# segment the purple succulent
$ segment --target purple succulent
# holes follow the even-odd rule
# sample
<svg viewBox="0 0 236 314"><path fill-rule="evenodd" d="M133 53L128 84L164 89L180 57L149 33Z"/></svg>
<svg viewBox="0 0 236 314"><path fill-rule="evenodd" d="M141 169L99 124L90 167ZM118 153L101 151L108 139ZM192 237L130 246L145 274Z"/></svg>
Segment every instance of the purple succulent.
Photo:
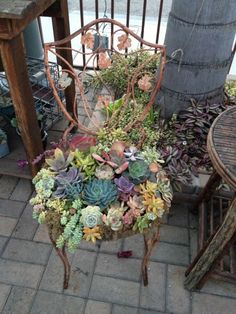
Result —
<svg viewBox="0 0 236 314"><path fill-rule="evenodd" d="M119 178L114 179L114 181L119 191L120 192L126 194L130 194L132 191L134 187L134 184L133 183L129 181L129 179L123 176L122 176Z"/></svg>
<svg viewBox="0 0 236 314"><path fill-rule="evenodd" d="M57 188L55 192L54 191L54 196L61 198L66 197L72 198L76 198L81 191L82 191L83 183L83 176L77 168L73 167L66 171L61 171L56 177Z"/></svg>

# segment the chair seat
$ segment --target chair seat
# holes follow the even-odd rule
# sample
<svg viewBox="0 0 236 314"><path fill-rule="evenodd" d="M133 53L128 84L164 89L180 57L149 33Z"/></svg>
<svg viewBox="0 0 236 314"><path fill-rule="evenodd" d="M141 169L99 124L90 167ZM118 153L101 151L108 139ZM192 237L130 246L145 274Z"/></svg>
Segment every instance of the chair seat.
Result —
<svg viewBox="0 0 236 314"><path fill-rule="evenodd" d="M208 135L208 139L207 144L208 152L212 162L214 168L224 181L232 186L236 192L236 107L231 107L218 116L215 120L212 126Z"/></svg>

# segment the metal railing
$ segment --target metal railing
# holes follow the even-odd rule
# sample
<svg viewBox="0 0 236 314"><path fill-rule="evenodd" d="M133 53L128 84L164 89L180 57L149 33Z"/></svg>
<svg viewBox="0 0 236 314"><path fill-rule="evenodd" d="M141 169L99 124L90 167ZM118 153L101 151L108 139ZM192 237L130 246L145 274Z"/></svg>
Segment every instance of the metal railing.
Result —
<svg viewBox="0 0 236 314"><path fill-rule="evenodd" d="M89 1L85 0L77 0L69 1L69 7L71 12L75 11L79 12L80 20L80 27L83 28L86 23L87 13L94 15L94 20L103 17L107 17L118 20L128 27L132 27L132 20L139 24L137 33L142 39L146 39L145 36L145 32L149 26L147 23L148 19L151 18L152 20L152 31L151 38L149 32L149 40L153 43L158 43L160 38L161 25L162 21L163 15L164 2L168 3L168 8L170 8L171 0L155 0L151 1L143 0L138 1L138 7L136 2L136 7L132 6L135 2L131 0L123 1L108 0L98 1L100 0L93 0ZM86 62L86 58L84 54L83 55L82 64L75 64L75 66L84 66ZM114 33L114 24L109 31L110 35ZM85 50L83 45L82 50L83 54ZM118 7L117 5L122 5L122 7ZM140 47L142 47L142 43L140 43Z"/></svg>

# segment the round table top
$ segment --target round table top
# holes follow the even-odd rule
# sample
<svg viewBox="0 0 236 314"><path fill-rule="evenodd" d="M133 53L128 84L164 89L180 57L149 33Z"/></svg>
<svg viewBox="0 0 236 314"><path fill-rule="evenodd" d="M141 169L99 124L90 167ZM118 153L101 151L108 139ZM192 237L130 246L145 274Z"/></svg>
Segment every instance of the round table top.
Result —
<svg viewBox="0 0 236 314"><path fill-rule="evenodd" d="M236 192L236 105L226 110L217 117L213 123L208 134L207 145L208 152L212 162L214 168L217 172L224 180L224 181L232 186Z"/></svg>

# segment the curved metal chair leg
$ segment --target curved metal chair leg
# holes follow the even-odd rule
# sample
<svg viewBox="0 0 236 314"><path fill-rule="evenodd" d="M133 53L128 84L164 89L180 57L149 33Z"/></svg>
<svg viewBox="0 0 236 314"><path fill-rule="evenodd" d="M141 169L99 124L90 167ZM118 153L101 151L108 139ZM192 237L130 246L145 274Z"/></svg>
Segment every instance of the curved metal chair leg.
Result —
<svg viewBox="0 0 236 314"><path fill-rule="evenodd" d="M158 241L160 237L159 228L158 226L157 228L148 232L144 234L143 233L144 243L144 256L142 262L142 275L144 286L147 286L148 284L148 272L147 268L152 251L155 245Z"/></svg>
<svg viewBox="0 0 236 314"><path fill-rule="evenodd" d="M66 249L65 244L62 249L57 248L56 245L56 244L51 235L49 234L50 239L52 244L61 260L63 264L64 270L64 277L63 288L66 289L68 288L71 271L71 265L70 265L66 251Z"/></svg>

